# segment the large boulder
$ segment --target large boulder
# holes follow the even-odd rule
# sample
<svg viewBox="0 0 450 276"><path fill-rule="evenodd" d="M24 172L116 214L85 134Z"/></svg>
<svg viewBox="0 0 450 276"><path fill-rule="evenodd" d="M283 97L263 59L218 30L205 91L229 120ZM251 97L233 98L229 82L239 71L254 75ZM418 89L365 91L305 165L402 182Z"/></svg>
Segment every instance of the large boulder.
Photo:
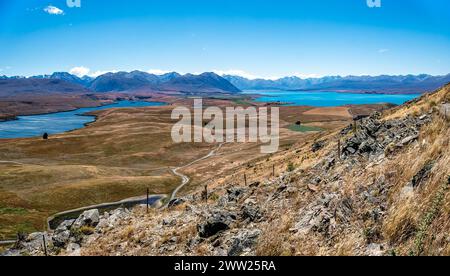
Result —
<svg viewBox="0 0 450 276"><path fill-rule="evenodd" d="M233 187L227 190L228 197L228 199L231 203L233 201L237 201L245 194L246 190L245 188L239 187Z"/></svg>
<svg viewBox="0 0 450 276"><path fill-rule="evenodd" d="M241 209L242 213L241 216L243 220L248 220L251 222L253 222L261 220L263 216L261 211L259 207L256 203L257 202L253 201L250 200L245 202Z"/></svg>
<svg viewBox="0 0 450 276"><path fill-rule="evenodd" d="M257 229L250 230L246 229L244 229L230 239L230 243L231 243L230 247L228 249L228 256L241 256L244 251L249 250L255 245L261 233L261 230Z"/></svg>
<svg viewBox="0 0 450 276"><path fill-rule="evenodd" d="M78 228L80 228L84 226L92 227L96 227L98 224L100 220L100 215L98 209L92 209L94 210L90 210L86 211L78 217L78 219L74 222L73 227Z"/></svg>
<svg viewBox="0 0 450 276"><path fill-rule="evenodd" d="M69 230L64 230L66 231L59 231L55 232L52 238L53 244L57 247L61 247L59 248L65 247L66 244L70 241L71 233Z"/></svg>
<svg viewBox="0 0 450 276"><path fill-rule="evenodd" d="M229 229L231 223L237 218L230 213L226 211L215 211L203 222L198 225L197 228L200 238L208 238L213 236L221 232Z"/></svg>

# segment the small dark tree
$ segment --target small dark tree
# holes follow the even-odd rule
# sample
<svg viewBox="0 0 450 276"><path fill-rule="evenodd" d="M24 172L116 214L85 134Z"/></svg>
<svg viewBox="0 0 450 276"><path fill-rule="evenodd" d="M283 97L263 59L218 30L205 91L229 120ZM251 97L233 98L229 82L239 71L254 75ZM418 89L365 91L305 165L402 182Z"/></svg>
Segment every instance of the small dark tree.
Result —
<svg viewBox="0 0 450 276"><path fill-rule="evenodd" d="M44 133L43 136L44 141L45 140L48 140L49 136L48 133Z"/></svg>
<svg viewBox="0 0 450 276"><path fill-rule="evenodd" d="M301 121L297 121L296 124L298 126L300 126L302 124Z"/></svg>

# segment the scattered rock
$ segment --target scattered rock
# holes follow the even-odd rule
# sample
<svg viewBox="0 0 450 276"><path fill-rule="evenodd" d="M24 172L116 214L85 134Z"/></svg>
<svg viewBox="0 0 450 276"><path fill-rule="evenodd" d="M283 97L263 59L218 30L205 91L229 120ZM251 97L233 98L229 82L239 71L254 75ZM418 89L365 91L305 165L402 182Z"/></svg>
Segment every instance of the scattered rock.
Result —
<svg viewBox="0 0 450 276"><path fill-rule="evenodd" d="M75 243L70 243L67 247L66 252L71 256L79 256L81 251L81 246L79 244Z"/></svg>
<svg viewBox="0 0 450 276"><path fill-rule="evenodd" d="M315 142L312 146L312 152L316 152L323 148L325 145L326 144L325 141L318 141L320 142Z"/></svg>
<svg viewBox="0 0 450 276"><path fill-rule="evenodd" d="M98 224L100 220L100 215L98 209L92 209L94 210L90 210L86 211L74 222L73 227L78 228L80 228L84 226L92 227L96 227Z"/></svg>
<svg viewBox="0 0 450 276"><path fill-rule="evenodd" d="M227 190L228 195L228 199L230 202L234 201L238 201L245 192L247 190L241 187L234 187Z"/></svg>
<svg viewBox="0 0 450 276"><path fill-rule="evenodd" d="M259 221L262 217L262 213L259 207L254 203L247 203L249 204L245 204L242 208L242 214L241 216L243 220L247 220L247 219L252 222Z"/></svg>
<svg viewBox="0 0 450 276"><path fill-rule="evenodd" d="M403 144L403 146L406 145L407 145L414 141L418 139L419 135L417 134L413 135L407 137L400 142L402 146Z"/></svg>
<svg viewBox="0 0 450 276"><path fill-rule="evenodd" d="M435 163L431 161L428 161L424 166L413 178L411 181L411 186L414 188L416 188L420 186L428 177L430 173L433 168Z"/></svg>
<svg viewBox="0 0 450 276"><path fill-rule="evenodd" d="M237 235L233 236L230 240L231 245L228 250L228 256L240 256L246 249L250 249L252 247L256 244L257 240L261 233L261 230L258 229L250 230L245 229L240 231Z"/></svg>
<svg viewBox="0 0 450 276"><path fill-rule="evenodd" d="M76 220L66 220L60 224L55 231L56 232L60 231L59 232L63 231L70 230L73 225L75 221Z"/></svg>
<svg viewBox="0 0 450 276"><path fill-rule="evenodd" d="M222 231L230 229L230 225L235 218L236 217L226 211L214 211L206 220L206 221L198 225L197 228L200 238L208 238L213 236Z"/></svg>
<svg viewBox="0 0 450 276"><path fill-rule="evenodd" d="M65 246L69 241L71 236L71 232L69 230L66 230L62 231L56 231L53 236L52 238L53 244L57 247L61 247L59 248L65 247Z"/></svg>

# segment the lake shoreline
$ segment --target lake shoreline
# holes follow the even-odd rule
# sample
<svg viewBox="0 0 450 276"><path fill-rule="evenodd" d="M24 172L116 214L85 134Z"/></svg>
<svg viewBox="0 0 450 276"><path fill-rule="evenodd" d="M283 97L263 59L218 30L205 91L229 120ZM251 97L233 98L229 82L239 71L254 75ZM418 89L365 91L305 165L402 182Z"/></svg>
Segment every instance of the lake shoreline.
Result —
<svg viewBox="0 0 450 276"><path fill-rule="evenodd" d="M20 127L27 129L27 123L29 128L35 124L32 119L38 120L42 117L56 115L65 115L72 116L71 120L76 117L81 117L90 118L82 122L73 122L73 126L71 127L64 124L63 118L58 118L59 120L61 130L46 131L46 127L42 127L38 134L36 129L29 130L29 134L3 136L0 134L0 140L23 139L28 139L40 137L44 132L50 135L58 135L67 133L87 127L98 120L98 116L92 113L102 110L121 108L139 108L165 106L168 103L153 101L134 101L120 100L109 104L105 104L94 107L79 108L65 111L44 113L39 115L30 115L16 116L14 122L19 125L16 129L13 129L12 133L17 133L20 131ZM13 121L0 121L0 133L7 122L10 123ZM50 125L49 129L54 128L53 121L43 122ZM24 126L20 126L20 124L25 124ZM130 106L125 104L130 103ZM43 118L48 120L50 118ZM74 112L81 111L78 113ZM124 105L120 104L124 103ZM25 121L29 120L29 122Z"/></svg>
<svg viewBox="0 0 450 276"><path fill-rule="evenodd" d="M358 93L345 93L338 91L322 91L322 92L279 90L263 90L257 91L251 90L249 91L244 91L243 94L251 97L254 103L263 103L267 104L272 103L279 103L280 106L293 106L326 107L341 107L353 105L382 104L388 104L401 105L413 99L421 96L423 94L380 94Z"/></svg>

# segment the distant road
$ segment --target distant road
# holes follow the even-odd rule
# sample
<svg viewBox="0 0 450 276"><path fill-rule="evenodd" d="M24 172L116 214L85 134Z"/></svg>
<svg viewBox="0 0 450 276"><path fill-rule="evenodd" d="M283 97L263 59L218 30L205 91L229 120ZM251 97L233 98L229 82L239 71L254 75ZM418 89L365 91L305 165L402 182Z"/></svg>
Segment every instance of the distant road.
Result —
<svg viewBox="0 0 450 276"><path fill-rule="evenodd" d="M9 245L14 244L18 241L14 240L8 240L4 241L0 241L0 246L5 245Z"/></svg>
<svg viewBox="0 0 450 276"><path fill-rule="evenodd" d="M24 166L27 165L32 165L30 164L26 164L18 162L12 161L0 161L0 164L11 164Z"/></svg>
<svg viewBox="0 0 450 276"><path fill-rule="evenodd" d="M171 196L167 202L162 208L164 209L167 208L172 200L175 199L178 193L184 186L190 182L190 178L187 176L179 172L180 169L183 169L203 160L207 159L215 155L222 147L225 143L221 143L219 146L211 151L205 156L195 160L183 166L175 168L172 169L173 174L174 174L182 178L182 182L180 186L179 186L172 192Z"/></svg>

